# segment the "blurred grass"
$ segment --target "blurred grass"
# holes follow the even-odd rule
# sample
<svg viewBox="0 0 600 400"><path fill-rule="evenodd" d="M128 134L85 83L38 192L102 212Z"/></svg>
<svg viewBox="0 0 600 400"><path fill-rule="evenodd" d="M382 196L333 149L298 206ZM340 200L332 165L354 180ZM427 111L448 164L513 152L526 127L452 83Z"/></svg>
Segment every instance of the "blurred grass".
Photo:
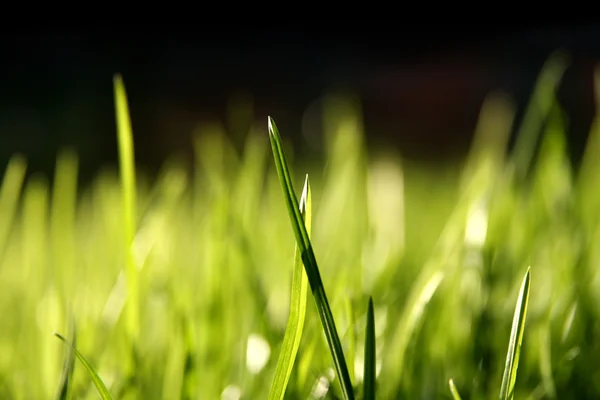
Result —
<svg viewBox="0 0 600 400"><path fill-rule="evenodd" d="M567 59L559 53L544 67L523 123L514 120L513 106L506 96L492 93L483 104L471 153L463 162L439 168L407 162L398 154L367 152L356 99L329 97L324 106L325 153L322 162L307 164L284 142L296 187L307 172L311 175L313 221L311 237L356 392L362 387L368 298L373 296L377 398L452 398L447 385L451 377L462 398L479 399L495 398L499 392L514 307L524 270L531 264L532 282L514 399L575 399L600 397L599 342L600 266L600 122L594 121L582 165L571 165L567 149L565 116L554 95ZM138 171L135 190L123 208L124 193L118 170L102 170L91 185L77 189L78 157L68 152L59 154L54 183L37 174L25 182L26 160L16 154L7 166L0 191L0 303L0 399L50 399L59 389L66 350L52 333L69 331L70 314L77 325L77 347L99 374L114 398L251 399L268 397L288 318L295 241L270 153L266 121L249 130L242 151L238 151L219 124L200 126L193 143L196 156L192 172L173 157L153 182ZM286 391L286 398L342 398L315 306L308 302L301 344ZM133 351L131 326L119 312L127 294L126 265L136 265L139 300L139 330ZM88 374L76 365L69 395L75 399L94 399L98 396ZM514 149L506 147L513 127L521 137ZM136 361L133 375L127 358L133 353ZM600 94L600 77L596 74L596 95Z"/></svg>

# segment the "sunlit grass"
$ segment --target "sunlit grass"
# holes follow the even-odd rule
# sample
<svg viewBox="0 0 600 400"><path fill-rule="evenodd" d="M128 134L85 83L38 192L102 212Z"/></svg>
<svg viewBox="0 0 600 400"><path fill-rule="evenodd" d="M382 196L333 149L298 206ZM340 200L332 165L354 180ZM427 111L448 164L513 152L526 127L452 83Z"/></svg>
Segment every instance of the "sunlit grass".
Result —
<svg viewBox="0 0 600 400"><path fill-rule="evenodd" d="M261 116L251 128L240 151L219 124L201 126L194 136L195 159L192 171L173 157L154 179L135 169L132 136L123 81L115 79L116 122L121 161L117 169L104 169L89 186L77 188L79 158L71 151L59 153L53 182L38 174L26 180L27 161L16 154L6 167L0 190L0 312L0 399L66 398L98 399L97 387L70 349L52 335L56 331L73 340L114 399L229 399L296 398L369 398L375 390L376 398L498 398L498 394L519 399L575 399L600 397L596 364L600 351L598 328L600 296L600 216L599 123L594 121L582 165L573 165L568 155L566 117L555 95L568 59L557 53L542 71L523 122L514 120L515 110L508 96L492 93L483 104L470 155L442 168L406 162L397 154L366 148L356 99L328 98L323 102L323 159L306 163L286 140L286 125L276 137ZM308 173L311 178L311 226L302 231L300 207L293 190ZM517 302L528 265L531 272L525 328L511 331ZM303 316L302 295L294 279L304 266L311 289ZM515 148L507 147L512 130L520 134ZM299 265L294 249L298 244L306 254ZM274 164L284 147L286 166Z"/></svg>
<svg viewBox="0 0 600 400"><path fill-rule="evenodd" d="M308 286L308 281L298 246L296 246L296 252L295 256L291 290L290 311L280 354L269 395L269 400L279 400L284 398L286 388L290 378L302 336L306 312L306 305ZM308 235L310 235L311 221L312 216L311 205L312 203L309 180L307 175L305 182L300 201L300 209L306 229Z"/></svg>

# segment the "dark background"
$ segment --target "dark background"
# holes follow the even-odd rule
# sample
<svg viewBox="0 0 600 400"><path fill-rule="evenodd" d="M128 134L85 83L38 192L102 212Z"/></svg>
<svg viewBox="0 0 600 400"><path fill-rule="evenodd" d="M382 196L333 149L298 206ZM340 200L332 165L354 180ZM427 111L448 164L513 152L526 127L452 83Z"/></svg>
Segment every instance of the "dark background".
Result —
<svg viewBox="0 0 600 400"><path fill-rule="evenodd" d="M112 79L115 72L123 75L130 102L138 164L149 171L156 170L167 156L176 152L191 153L191 133L197 125L215 118L226 123L227 106L232 96L251 96L256 121L266 121L267 114L273 116L282 130L302 146L301 123L304 111L324 94L333 91L352 91L360 97L368 143L392 145L409 158L432 161L463 154L468 148L482 101L493 90L503 90L513 98L520 110L525 106L541 67L553 50L564 49L570 56L570 66L561 84L560 99L569 116L569 135L572 154L576 160L585 142L594 109L592 73L600 55L600 28L590 25L523 25L493 26L456 30L423 26L396 31L365 32L335 29L328 31L239 31L229 30L200 32L193 35L145 33L6 35L1 38L3 61L0 65L0 158L4 166L11 155L21 153L27 157L30 171L42 171L51 176L58 150L69 147L79 153L82 183L87 182L101 166L117 163Z"/></svg>

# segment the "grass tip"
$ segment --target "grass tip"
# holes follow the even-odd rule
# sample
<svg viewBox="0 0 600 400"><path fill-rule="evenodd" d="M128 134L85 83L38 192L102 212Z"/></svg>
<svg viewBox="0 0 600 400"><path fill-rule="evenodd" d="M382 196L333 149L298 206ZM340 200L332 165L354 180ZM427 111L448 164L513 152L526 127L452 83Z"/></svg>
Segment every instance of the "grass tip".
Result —
<svg viewBox="0 0 600 400"><path fill-rule="evenodd" d="M274 134L274 130L273 127L275 124L272 117L270 116L268 116L268 130L270 135L272 135Z"/></svg>
<svg viewBox="0 0 600 400"><path fill-rule="evenodd" d="M308 174L306 174L304 184L302 193L301 197L304 198L307 196L307 193L309 189L310 185L309 178Z"/></svg>

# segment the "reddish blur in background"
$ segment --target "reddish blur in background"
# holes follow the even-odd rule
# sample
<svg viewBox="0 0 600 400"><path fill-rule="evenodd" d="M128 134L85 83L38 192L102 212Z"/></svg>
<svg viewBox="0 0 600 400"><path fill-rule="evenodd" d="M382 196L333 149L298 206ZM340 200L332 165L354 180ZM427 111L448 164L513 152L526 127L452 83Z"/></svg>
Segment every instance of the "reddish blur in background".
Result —
<svg viewBox="0 0 600 400"><path fill-rule="evenodd" d="M112 84L113 73L122 73L128 92L134 130L137 162L145 169L154 171L172 153L191 154L191 136L197 124L217 120L225 124L235 139L253 123L266 123L266 115L274 116L286 136L294 139L300 150L319 152L319 131L302 129L306 111L317 106L320 98L329 92L356 94L362 107L367 141L374 146L394 146L407 158L432 161L463 155L468 148L482 101L492 91L503 91L515 101L520 114L527 102L541 66L552 52L561 48L570 55L570 66L561 84L560 100L568 115L571 151L576 159L584 144L594 107L593 102L592 72L600 58L600 29L588 26L553 26L549 24L529 28L522 26L480 28L457 32L424 26L397 32L365 33L336 31L337 33L316 32L206 31L191 36L147 34L6 36L1 40L5 61L0 66L0 157L4 163L15 153L22 153L29 159L30 171L52 172L59 149L72 148L79 153L82 181L91 178L100 166L117 163ZM228 116L233 104L252 112L232 126Z"/></svg>

